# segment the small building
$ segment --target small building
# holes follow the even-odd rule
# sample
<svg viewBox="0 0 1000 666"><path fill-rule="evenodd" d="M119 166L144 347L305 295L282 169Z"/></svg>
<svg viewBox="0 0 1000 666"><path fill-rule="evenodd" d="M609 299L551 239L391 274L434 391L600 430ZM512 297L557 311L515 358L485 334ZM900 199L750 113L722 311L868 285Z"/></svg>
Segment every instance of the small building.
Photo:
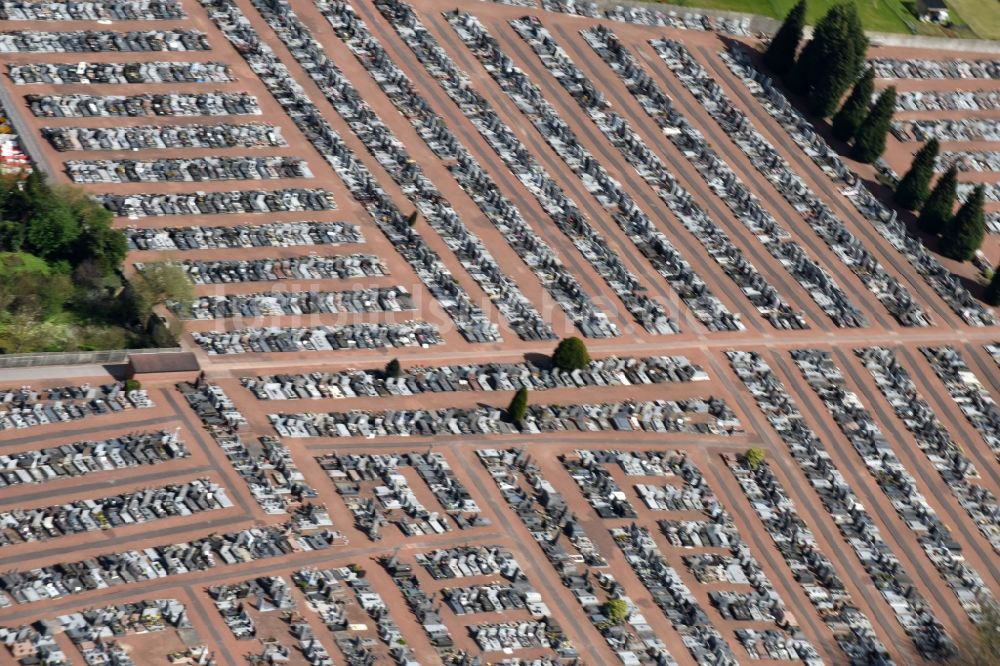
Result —
<svg viewBox="0 0 1000 666"><path fill-rule="evenodd" d="M920 21L938 23L949 23L949 11L947 6L943 0L916 0L916 7L917 15Z"/></svg>
<svg viewBox="0 0 1000 666"><path fill-rule="evenodd" d="M135 379L141 382L152 384L164 382L176 383L185 381L192 382L196 380L200 372L200 366L194 353L179 351L175 352L138 352L130 355L125 376L129 379Z"/></svg>

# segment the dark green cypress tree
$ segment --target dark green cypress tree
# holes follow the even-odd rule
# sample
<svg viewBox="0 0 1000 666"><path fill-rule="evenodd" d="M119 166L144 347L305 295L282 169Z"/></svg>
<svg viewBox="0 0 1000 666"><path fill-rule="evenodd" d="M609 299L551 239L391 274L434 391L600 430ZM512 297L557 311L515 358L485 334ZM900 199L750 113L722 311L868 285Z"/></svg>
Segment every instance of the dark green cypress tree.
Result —
<svg viewBox="0 0 1000 666"><path fill-rule="evenodd" d="M985 220L984 211L985 193L983 185L978 185L964 205L959 210L951 220L943 234L941 248L942 254L958 261L969 261L981 245L985 235Z"/></svg>
<svg viewBox="0 0 1000 666"><path fill-rule="evenodd" d="M816 115L824 118L833 115L837 109L844 94L855 79L856 74L852 55L851 57L848 45L838 48L833 52L823 56L824 66L817 75L815 83L808 95L807 100L808 109Z"/></svg>
<svg viewBox="0 0 1000 666"><path fill-rule="evenodd" d="M881 156L885 149L887 136L895 109L897 95L896 88L891 86L881 93L855 136L852 152L854 158L865 163L873 163Z"/></svg>
<svg viewBox="0 0 1000 666"><path fill-rule="evenodd" d="M996 306L1000 305L1000 264L994 268L991 280L984 293L984 299L986 303L992 306Z"/></svg>
<svg viewBox="0 0 1000 666"><path fill-rule="evenodd" d="M834 136L842 141L847 142L853 138L862 124L869 108L874 90L874 70L869 67L855 84L847 99L832 119L832 132Z"/></svg>
<svg viewBox="0 0 1000 666"><path fill-rule="evenodd" d="M515 394L508 407L508 416L519 428L527 412L528 398L528 388L521 387Z"/></svg>
<svg viewBox="0 0 1000 666"><path fill-rule="evenodd" d="M894 193L894 199L901 206L910 210L918 210L930 194L930 181L933 176L935 163L939 152L939 143L937 139L931 139L915 155L910 168L900 181Z"/></svg>
<svg viewBox="0 0 1000 666"><path fill-rule="evenodd" d="M856 6L854 2L849 3L851 11L848 16L848 36L854 50L854 54L857 69L856 74L860 72L862 68L866 66L866 53L869 45L869 41L865 35L861 20L856 10Z"/></svg>
<svg viewBox="0 0 1000 666"><path fill-rule="evenodd" d="M785 77L792 69L795 63L795 56L802 37L803 28L805 23L806 5L805 0L800 1L790 10L780 28L775 34L763 56L763 60L767 67L779 77Z"/></svg>
<svg viewBox="0 0 1000 666"><path fill-rule="evenodd" d="M811 87L814 75L819 68L817 54L818 47L815 38L807 42L803 47L792 69L784 78L787 85L791 90L801 95L808 93Z"/></svg>
<svg viewBox="0 0 1000 666"><path fill-rule="evenodd" d="M941 234L950 219L951 219L957 192L957 169L953 164L940 178L922 208L918 222L921 229L932 234Z"/></svg>
<svg viewBox="0 0 1000 666"><path fill-rule="evenodd" d="M867 43L864 37L857 11L853 3L844 3L833 6L817 24L812 39L804 48L793 71L789 83L793 90L806 95L809 109L815 114L826 117L832 114L837 107L844 93L860 72Z"/></svg>

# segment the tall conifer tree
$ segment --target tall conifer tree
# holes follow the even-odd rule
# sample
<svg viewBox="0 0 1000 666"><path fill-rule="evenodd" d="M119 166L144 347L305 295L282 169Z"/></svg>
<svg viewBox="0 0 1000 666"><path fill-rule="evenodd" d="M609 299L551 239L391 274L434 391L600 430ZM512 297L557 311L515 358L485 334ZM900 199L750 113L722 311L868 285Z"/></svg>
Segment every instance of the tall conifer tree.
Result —
<svg viewBox="0 0 1000 666"><path fill-rule="evenodd" d="M919 210L930 193L930 182L933 176L934 168L939 151L939 143L937 139L931 139L915 155L910 168L897 185L894 195L895 201L901 206L910 210Z"/></svg>
<svg viewBox="0 0 1000 666"><path fill-rule="evenodd" d="M997 265L994 269L991 281L985 290L984 299L986 303L992 306L996 306L1000 305L1000 265Z"/></svg>
<svg viewBox="0 0 1000 666"><path fill-rule="evenodd" d="M957 168L953 164L940 178L922 208L918 222L922 230L933 234L938 234L942 232L951 218L957 193Z"/></svg>
<svg viewBox="0 0 1000 666"><path fill-rule="evenodd" d="M874 91L874 70L869 67L855 84L849 96L832 120L832 134L841 141L848 142L854 137L864 121L869 109Z"/></svg>
<svg viewBox="0 0 1000 666"><path fill-rule="evenodd" d="M795 62L795 57L802 35L805 22L806 6L805 0L800 1L790 10L781 26L772 39L763 57L765 63L770 70L778 76L783 78L791 72Z"/></svg>
<svg viewBox="0 0 1000 666"><path fill-rule="evenodd" d="M832 114L837 107L845 91L857 77L864 62L864 53L867 45L854 2L834 5L814 28L813 37L803 50L792 73L789 83L793 90L806 95L809 108L815 114L826 117Z"/></svg>
<svg viewBox="0 0 1000 666"><path fill-rule="evenodd" d="M887 137L895 109L897 94L895 87L889 86L878 98L859 129L855 137L852 154L855 159L865 163L873 163L881 156L885 149Z"/></svg>
<svg viewBox="0 0 1000 666"><path fill-rule="evenodd" d="M983 185L978 185L964 205L959 210L951 220L943 233L941 249L943 255L959 261L969 261L981 245L985 235L985 218L984 211L985 193Z"/></svg>
<svg viewBox="0 0 1000 666"><path fill-rule="evenodd" d="M511 421L516 425L520 427L527 412L528 402L528 389L522 386L514 395L508 407L508 415Z"/></svg>

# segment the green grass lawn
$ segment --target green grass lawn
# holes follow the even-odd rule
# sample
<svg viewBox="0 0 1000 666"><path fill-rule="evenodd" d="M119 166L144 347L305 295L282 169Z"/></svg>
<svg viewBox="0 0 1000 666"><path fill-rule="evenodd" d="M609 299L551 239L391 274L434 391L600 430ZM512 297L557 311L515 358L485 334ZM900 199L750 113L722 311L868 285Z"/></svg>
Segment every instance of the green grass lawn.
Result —
<svg viewBox="0 0 1000 666"><path fill-rule="evenodd" d="M909 33L907 21L921 34L940 36L949 34L939 26L919 22L907 9L912 0L854 0L865 29L880 32ZM952 9L952 19L956 24L968 23L975 36L990 39L1000 39L1000 7L996 0L946 0ZM797 0L664 0L664 2L681 6L744 12L783 19ZM838 0L808 0L807 22L814 25ZM962 36L971 36L966 32Z"/></svg>
<svg viewBox="0 0 1000 666"><path fill-rule="evenodd" d="M949 6L959 17L952 17L953 20L960 20L968 25L977 37L985 39L1000 39L1000 4L995 0L946 0Z"/></svg>
<svg viewBox="0 0 1000 666"><path fill-rule="evenodd" d="M44 260L31 254L20 252L0 252L0 280L4 280L15 274L30 271L37 272L45 275L49 275L50 269Z"/></svg>

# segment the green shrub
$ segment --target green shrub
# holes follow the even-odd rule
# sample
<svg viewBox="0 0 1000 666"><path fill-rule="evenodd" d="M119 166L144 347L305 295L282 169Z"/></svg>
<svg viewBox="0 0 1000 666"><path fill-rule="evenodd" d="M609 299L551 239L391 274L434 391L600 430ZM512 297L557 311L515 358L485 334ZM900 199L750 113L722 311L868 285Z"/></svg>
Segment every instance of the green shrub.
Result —
<svg viewBox="0 0 1000 666"><path fill-rule="evenodd" d="M765 451L759 447L753 447L745 451L744 458L748 466L755 470L765 459Z"/></svg>
<svg viewBox="0 0 1000 666"><path fill-rule="evenodd" d="M615 624L619 624L625 621L629 615L629 610L628 603L623 599L616 598L609 600L603 604L602 609L603 613L609 620Z"/></svg>
<svg viewBox="0 0 1000 666"><path fill-rule="evenodd" d="M554 365L561 370L566 371L570 371L587 368L591 360L589 353L583 341L577 337L571 337L561 340L554 351L552 358Z"/></svg>

